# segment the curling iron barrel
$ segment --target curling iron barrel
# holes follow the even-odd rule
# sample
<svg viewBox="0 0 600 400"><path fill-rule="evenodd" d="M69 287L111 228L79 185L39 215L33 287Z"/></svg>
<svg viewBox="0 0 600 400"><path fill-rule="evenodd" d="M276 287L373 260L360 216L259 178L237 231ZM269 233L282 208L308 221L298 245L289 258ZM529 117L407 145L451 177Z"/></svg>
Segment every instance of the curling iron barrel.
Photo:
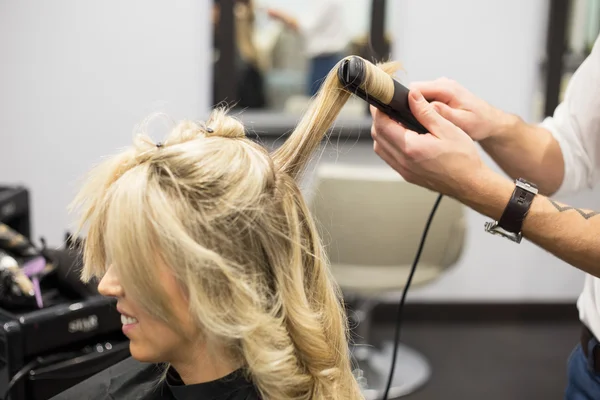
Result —
<svg viewBox="0 0 600 400"><path fill-rule="evenodd" d="M402 124L407 128L415 131L421 134L428 133L427 129L421 125L411 112L408 102L409 89L404 86L373 64L363 58L356 56L350 56L343 60L338 68L338 78L345 89L356 95L382 111L396 121Z"/></svg>

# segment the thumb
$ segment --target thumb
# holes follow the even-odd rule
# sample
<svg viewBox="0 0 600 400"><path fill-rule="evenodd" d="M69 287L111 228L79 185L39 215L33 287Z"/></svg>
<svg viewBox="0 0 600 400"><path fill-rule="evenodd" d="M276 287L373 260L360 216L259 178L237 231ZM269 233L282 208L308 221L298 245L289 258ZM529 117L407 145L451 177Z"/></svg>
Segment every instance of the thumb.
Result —
<svg viewBox="0 0 600 400"><path fill-rule="evenodd" d="M448 129L454 125L439 114L432 103L430 103L426 100L418 89L411 89L409 96L409 106L416 119L432 134L437 137L444 136Z"/></svg>

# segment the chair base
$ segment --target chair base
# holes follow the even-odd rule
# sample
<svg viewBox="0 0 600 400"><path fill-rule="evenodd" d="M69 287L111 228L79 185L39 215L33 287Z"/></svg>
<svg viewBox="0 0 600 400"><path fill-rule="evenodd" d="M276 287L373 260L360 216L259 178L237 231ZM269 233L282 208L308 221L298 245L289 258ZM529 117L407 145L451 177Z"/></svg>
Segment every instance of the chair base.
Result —
<svg viewBox="0 0 600 400"><path fill-rule="evenodd" d="M354 373L360 376L359 380L366 400L381 400L387 385L393 354L394 346L393 342L385 342L381 350L364 346L358 346L353 348L353 355L358 363L358 370ZM414 392L423 386L429 379L431 375L431 368L424 356L411 348L400 343L398 347L396 362L392 384L388 393L388 399L394 399L405 396Z"/></svg>

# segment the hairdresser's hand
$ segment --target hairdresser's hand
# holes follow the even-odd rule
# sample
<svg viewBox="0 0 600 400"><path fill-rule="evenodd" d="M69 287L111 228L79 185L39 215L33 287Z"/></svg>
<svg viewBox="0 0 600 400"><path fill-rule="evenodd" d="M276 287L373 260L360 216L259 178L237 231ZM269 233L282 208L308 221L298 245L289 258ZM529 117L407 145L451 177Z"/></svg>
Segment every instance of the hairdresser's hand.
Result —
<svg viewBox="0 0 600 400"><path fill-rule="evenodd" d="M266 8L267 14L270 18L278 20L283 20L284 18L284 14L278 10L273 8Z"/></svg>
<svg viewBox="0 0 600 400"><path fill-rule="evenodd" d="M501 134L514 121L515 117L492 106L456 82L446 78L441 78L433 81L416 82L410 85L411 89L419 90L427 100L431 102L439 114L465 131L473 140L478 141Z"/></svg>
<svg viewBox="0 0 600 400"><path fill-rule="evenodd" d="M267 8L267 15L271 18L279 21L286 25L290 29L297 31L299 27L298 21L290 15L280 10L272 8Z"/></svg>
<svg viewBox="0 0 600 400"><path fill-rule="evenodd" d="M411 90L409 97L409 107L420 123L429 130L430 134L419 134L390 119L387 115L371 106L373 124L371 132L374 140L374 149L377 154L401 175L408 182L457 198L476 187L489 171L483 162L475 143L464 131L440 115L431 103L425 100L419 90Z"/></svg>

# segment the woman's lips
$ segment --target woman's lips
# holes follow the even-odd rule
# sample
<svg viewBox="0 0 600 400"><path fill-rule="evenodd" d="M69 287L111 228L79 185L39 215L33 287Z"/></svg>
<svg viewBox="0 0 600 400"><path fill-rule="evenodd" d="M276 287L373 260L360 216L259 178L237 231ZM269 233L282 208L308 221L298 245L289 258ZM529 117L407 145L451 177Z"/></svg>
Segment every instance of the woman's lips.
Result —
<svg viewBox="0 0 600 400"><path fill-rule="evenodd" d="M121 314L121 322L123 326L122 327L123 332L126 334L138 324L138 320L134 317L129 314L121 308L117 307L118 312Z"/></svg>

